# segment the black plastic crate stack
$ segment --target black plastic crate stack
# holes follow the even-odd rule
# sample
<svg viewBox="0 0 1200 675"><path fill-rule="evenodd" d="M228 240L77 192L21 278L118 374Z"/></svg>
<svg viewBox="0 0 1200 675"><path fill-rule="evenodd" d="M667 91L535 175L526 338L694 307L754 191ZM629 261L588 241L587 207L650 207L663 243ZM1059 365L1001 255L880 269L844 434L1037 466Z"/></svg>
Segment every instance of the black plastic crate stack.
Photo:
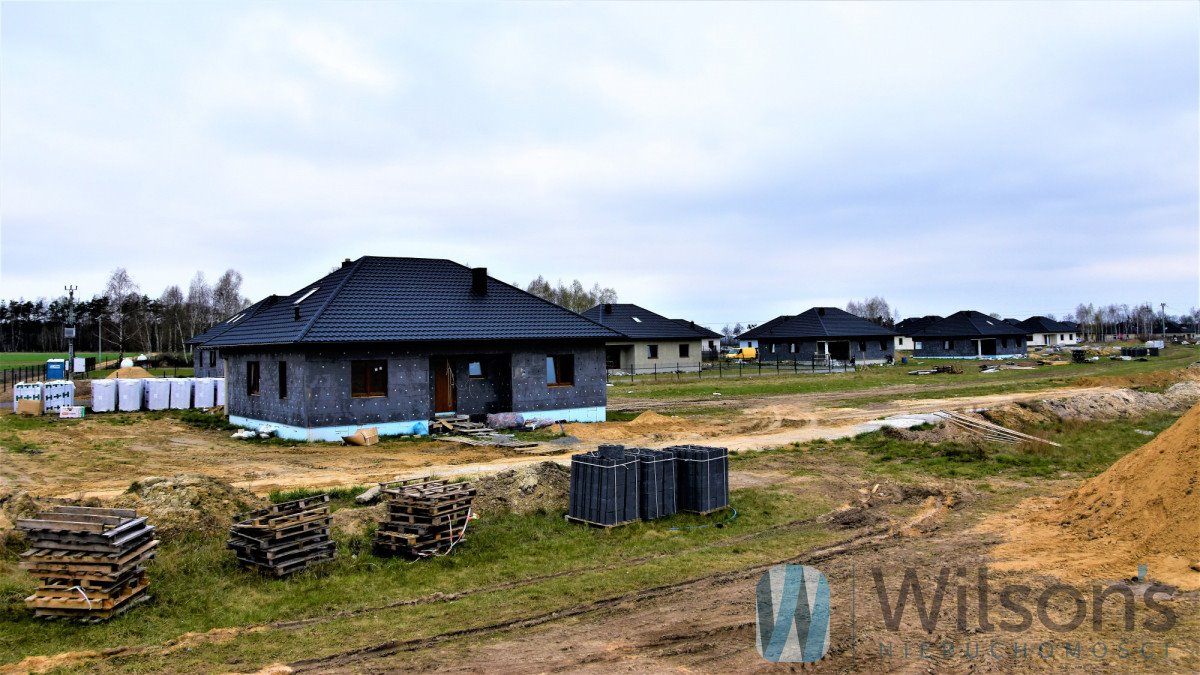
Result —
<svg viewBox="0 0 1200 675"><path fill-rule="evenodd" d="M444 479L433 480L421 478L382 484L381 494L387 505L387 518L379 524L374 541L375 551L382 555L399 555L414 558L445 554L464 537L476 490L471 482L451 483Z"/></svg>
<svg viewBox="0 0 1200 675"><path fill-rule="evenodd" d="M17 520L16 525L30 540L32 548L21 555L20 567L40 579L38 589L24 601L38 617L75 619L87 622L106 620L145 600L148 583L145 566L154 555L159 542L153 535L155 528L133 510L59 506L37 514L35 518Z"/></svg>
<svg viewBox="0 0 1200 675"><path fill-rule="evenodd" d="M683 445L666 448L675 454L676 482L678 510L706 514L729 506L728 452L727 448L700 446L694 445Z"/></svg>
<svg viewBox="0 0 1200 675"><path fill-rule="evenodd" d="M636 448L626 451L637 456L639 465L638 478L640 483L639 490L639 512L642 520L651 520L676 514L678 508L676 494L676 469L674 452L670 450L658 450Z"/></svg>
<svg viewBox="0 0 1200 675"><path fill-rule="evenodd" d="M244 565L275 576L286 576L318 563L333 559L336 555L336 544L330 537L331 516L328 493L286 502L236 516L238 522L231 527L227 547L235 551L239 561Z"/></svg>
<svg viewBox="0 0 1200 675"><path fill-rule="evenodd" d="M1087 354L1086 350L1082 349L1073 349L1072 352L1072 362L1078 364L1082 364L1087 363Z"/></svg>
<svg viewBox="0 0 1200 675"><path fill-rule="evenodd" d="M628 452L621 445L601 445L597 451L572 456L568 516L570 520L607 527L639 520L639 457L634 453Z"/></svg>

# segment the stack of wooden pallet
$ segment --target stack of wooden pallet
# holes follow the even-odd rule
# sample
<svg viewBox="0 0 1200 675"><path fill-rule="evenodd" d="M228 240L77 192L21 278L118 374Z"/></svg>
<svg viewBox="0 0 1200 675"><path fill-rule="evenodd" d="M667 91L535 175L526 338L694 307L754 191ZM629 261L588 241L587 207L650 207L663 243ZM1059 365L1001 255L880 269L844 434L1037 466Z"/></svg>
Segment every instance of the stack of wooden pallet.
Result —
<svg viewBox="0 0 1200 675"><path fill-rule="evenodd" d="M318 563L333 559L336 554L336 545L330 537L331 520L328 494L314 496L282 503L237 516L238 522L231 527L228 547L234 550L242 564L276 576L286 576Z"/></svg>
<svg viewBox="0 0 1200 675"><path fill-rule="evenodd" d="M440 416L430 421L429 426L429 434L454 433L468 433L472 431L487 430L487 426L479 423L471 422L469 416L465 415L448 415L444 416Z"/></svg>
<svg viewBox="0 0 1200 675"><path fill-rule="evenodd" d="M47 618L71 618L87 621L106 620L147 598L146 563L152 558L159 543L153 536L155 528L133 510L59 506L38 514L33 519L18 519L16 525L31 540L31 549L21 555L21 568L40 578L40 584L36 592L25 599L26 605L34 610L36 616Z"/></svg>
<svg viewBox="0 0 1200 675"><path fill-rule="evenodd" d="M374 542L376 552L386 555L400 555L417 558L446 553L463 538L476 491L471 483L449 483L445 480L413 479L383 484L381 493L387 505L387 518L378 525Z"/></svg>

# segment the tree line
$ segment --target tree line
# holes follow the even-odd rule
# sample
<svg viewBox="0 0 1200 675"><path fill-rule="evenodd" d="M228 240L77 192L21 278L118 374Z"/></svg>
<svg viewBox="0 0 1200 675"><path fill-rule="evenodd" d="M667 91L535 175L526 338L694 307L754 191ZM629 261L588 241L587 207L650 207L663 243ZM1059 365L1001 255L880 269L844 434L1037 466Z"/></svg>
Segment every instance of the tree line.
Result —
<svg viewBox="0 0 1200 675"><path fill-rule="evenodd" d="M43 352L63 352L68 348L64 328L69 325L72 312L76 329L75 346L77 351L101 351L121 357L128 353L186 353L186 340L246 307L250 303L241 293L242 275L234 269L227 270L213 283L208 282L203 272L197 271L185 291L178 285L169 285L156 298L146 294L125 268L118 267L111 272L103 290L89 299L76 298L73 304L66 295L55 298L0 300L0 351Z"/></svg>
<svg viewBox="0 0 1200 675"><path fill-rule="evenodd" d="M615 303L618 299L618 294L614 289L607 287L602 287L596 282L590 289L586 289L580 281L576 279L568 286L559 280L556 285L552 285L540 275L524 288L527 292L577 313L582 313L598 304Z"/></svg>

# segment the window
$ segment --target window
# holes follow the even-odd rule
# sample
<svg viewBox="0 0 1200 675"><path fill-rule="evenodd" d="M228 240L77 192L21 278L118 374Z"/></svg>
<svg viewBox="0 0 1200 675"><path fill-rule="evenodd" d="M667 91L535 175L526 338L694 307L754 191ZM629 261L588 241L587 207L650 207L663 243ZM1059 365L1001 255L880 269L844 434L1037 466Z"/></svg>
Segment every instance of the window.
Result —
<svg viewBox="0 0 1200 675"><path fill-rule="evenodd" d="M356 398L363 397L387 397L387 360L352 360L351 365L351 395Z"/></svg>
<svg viewBox="0 0 1200 675"><path fill-rule="evenodd" d="M482 361L471 361L468 365L468 375L469 379L481 380L486 379L486 377Z"/></svg>
<svg viewBox="0 0 1200 675"><path fill-rule="evenodd" d="M1063 340L1065 339L1064 336L1060 334L1059 339L1059 340Z"/></svg>
<svg viewBox="0 0 1200 675"><path fill-rule="evenodd" d="M652 344L647 346L647 359L658 359L658 344Z"/></svg>
<svg viewBox="0 0 1200 675"><path fill-rule="evenodd" d="M1005 348L1009 347L1008 346L1008 342L1007 338L1002 338L1001 341L1001 346Z"/></svg>
<svg viewBox="0 0 1200 675"><path fill-rule="evenodd" d="M770 343L769 348L770 353L774 354L776 350L776 344L774 343Z"/></svg>
<svg viewBox="0 0 1200 675"><path fill-rule="evenodd" d="M568 355L547 355L547 384L550 386L572 386L574 383L574 355L566 354Z"/></svg>
<svg viewBox="0 0 1200 675"><path fill-rule="evenodd" d="M948 340L944 341L944 348L945 350L949 350L954 349L954 341L952 340Z"/></svg>
<svg viewBox="0 0 1200 675"><path fill-rule="evenodd" d="M288 395L287 362L285 361L278 361L278 395L280 399L286 399Z"/></svg>
<svg viewBox="0 0 1200 675"><path fill-rule="evenodd" d="M246 377L247 395L256 396L260 394L260 370L258 361L247 361L246 366Z"/></svg>
<svg viewBox="0 0 1200 675"><path fill-rule="evenodd" d="M914 344L914 349L916 350L920 350L923 348L922 343L921 341L915 341Z"/></svg>
<svg viewBox="0 0 1200 675"><path fill-rule="evenodd" d="M859 352L864 353L867 351L866 343L865 341L861 341L857 344L859 344Z"/></svg>
<svg viewBox="0 0 1200 675"><path fill-rule="evenodd" d="M208 357L209 355L209 367L215 367L216 359L216 350L209 350Z"/></svg>
<svg viewBox="0 0 1200 675"><path fill-rule="evenodd" d="M790 343L790 353L794 354L797 353L798 347L797 343Z"/></svg>
<svg viewBox="0 0 1200 675"><path fill-rule="evenodd" d="M679 345L679 358L688 358L690 354L690 345L685 343Z"/></svg>
<svg viewBox="0 0 1200 675"><path fill-rule="evenodd" d="M880 351L886 351L887 349L887 341L885 340L881 340L880 339L879 344Z"/></svg>

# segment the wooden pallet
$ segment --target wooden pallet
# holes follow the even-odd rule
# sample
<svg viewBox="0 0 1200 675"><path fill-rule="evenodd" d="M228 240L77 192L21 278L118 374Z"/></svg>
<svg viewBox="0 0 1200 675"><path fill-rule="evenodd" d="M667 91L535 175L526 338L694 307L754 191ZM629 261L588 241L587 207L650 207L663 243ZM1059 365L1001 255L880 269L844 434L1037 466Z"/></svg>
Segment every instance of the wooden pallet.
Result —
<svg viewBox="0 0 1200 675"><path fill-rule="evenodd" d="M374 543L375 552L382 555L401 555L409 557L422 557L447 551L460 539L471 516L471 508L476 492L471 483L451 483L444 479L411 479L382 485L381 495L387 505L387 517L377 528Z"/></svg>
<svg viewBox="0 0 1200 675"><path fill-rule="evenodd" d="M240 521L232 525L226 545L243 565L276 576L285 576L336 557L336 544L330 537L332 519L329 509L329 494L324 494L279 504L243 514Z"/></svg>
<svg viewBox="0 0 1200 675"><path fill-rule="evenodd" d="M56 506L32 518L18 519L17 525L31 541L31 548L21 554L20 568L38 577L40 582L36 591L24 600L37 617L100 621L115 616L146 597L146 563L153 558L159 543L153 536L155 528L132 510Z"/></svg>

